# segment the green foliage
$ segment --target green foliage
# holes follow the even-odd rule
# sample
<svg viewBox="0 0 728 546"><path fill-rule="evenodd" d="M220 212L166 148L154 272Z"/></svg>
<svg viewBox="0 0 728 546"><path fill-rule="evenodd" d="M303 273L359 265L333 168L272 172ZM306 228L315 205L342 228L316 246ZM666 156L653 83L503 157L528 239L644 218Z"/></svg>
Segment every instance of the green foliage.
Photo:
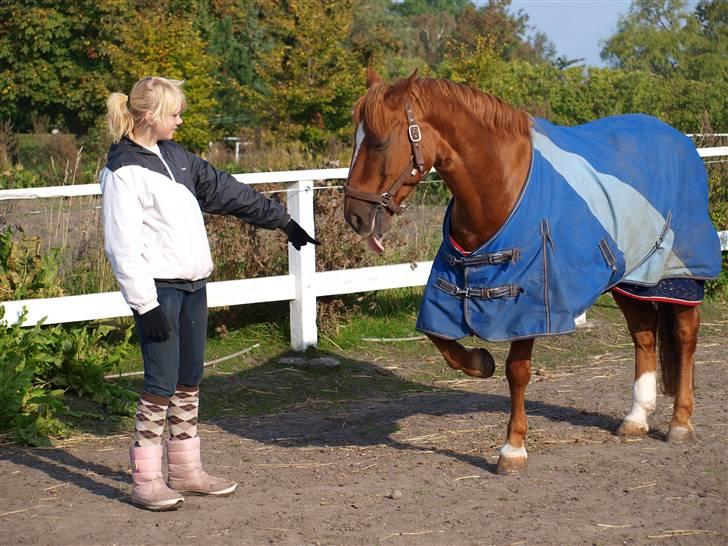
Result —
<svg viewBox="0 0 728 546"><path fill-rule="evenodd" d="M199 31L194 28L194 14L179 12L171 18L164 9L164 4L157 7L133 11L118 22L118 42L106 44L103 51L113 66L116 79L115 89L127 93L135 82L144 76L157 75L175 79L185 80L184 90L187 97L188 107L184 114L184 121L177 138L180 142L196 150L205 148L212 135L210 116L216 105L213 93L217 85L215 74L219 61L208 53Z"/></svg>
<svg viewBox="0 0 728 546"><path fill-rule="evenodd" d="M440 74L455 81L485 90L534 115L545 117L556 123L568 125L583 123L596 118L624 113L639 112L656 116L684 132L698 133L707 116L713 126L728 126L728 113L724 106L728 84L690 81L678 75L669 79L644 71L599 68L569 67L564 69L545 63L534 64L523 60L504 61L500 47L491 39L479 38L471 52L470 47L455 46L440 66Z"/></svg>
<svg viewBox="0 0 728 546"><path fill-rule="evenodd" d="M710 165L708 170L709 178L709 207L710 215L714 225L718 231L728 231L728 163L718 162ZM722 252L722 267L720 276L717 280L706 283L706 293L709 298L724 302L728 302L728 252Z"/></svg>
<svg viewBox="0 0 728 546"><path fill-rule="evenodd" d="M628 14L619 20L617 33L606 42L602 55L604 59L612 62L615 66L631 70L642 70L669 77L681 68L685 43L693 31L686 8L687 0L634 0Z"/></svg>
<svg viewBox="0 0 728 546"><path fill-rule="evenodd" d="M21 327L26 319L25 311L16 323L10 324L3 319L4 308L0 306L0 404L0 433L10 432L16 441L30 445L48 445L51 437L61 437L69 433L69 428L58 418L65 415L80 415L69 410L63 399L65 392L72 392L80 397L86 397L103 406L110 414L133 415L133 403L137 398L136 394L120 386L104 382L104 375L113 370L129 351L131 330L127 330L121 342L112 343L107 339L114 329L110 327L88 328L42 327L40 322L31 328Z"/></svg>
<svg viewBox="0 0 728 546"><path fill-rule="evenodd" d="M635 0L628 14L620 20L616 34L607 41L601 55L615 67L627 70L630 75L644 73L656 76L657 104L666 114L667 121L684 131L695 132L694 128L703 111L709 112L712 124L717 127L728 127L725 98L728 93L728 4L723 0L702 0L693 12L689 12L687 0Z"/></svg>
<svg viewBox="0 0 728 546"><path fill-rule="evenodd" d="M391 0L357 0L353 12L353 17L348 46L357 57L361 66L368 66L377 67L381 74L388 79L401 75L396 69L396 60L403 56L407 48L407 44L416 39L412 29L401 15L395 12Z"/></svg>
<svg viewBox="0 0 728 546"><path fill-rule="evenodd" d="M251 91L251 97L266 124L314 146L321 146L333 135L350 135L351 106L363 90L364 73L346 43L352 23L351 9L354 0L328 0L320 2L299 2L283 3L270 0L258 0L261 18L268 34L274 38L276 46L260 54L257 64L257 75L266 88L264 92Z"/></svg>
<svg viewBox="0 0 728 546"><path fill-rule="evenodd" d="M635 0L626 16L620 19L617 32L606 43L602 53L603 58L618 67L633 70L643 70L665 77L678 75L692 80L709 79L725 79L728 62L728 7L723 0L703 0L692 13L688 11L688 2L684 0Z"/></svg>
<svg viewBox="0 0 728 546"><path fill-rule="evenodd" d="M403 0L395 4L394 10L406 16L414 16L438 13L448 13L454 16L458 15L466 6L470 4L469 0Z"/></svg>
<svg viewBox="0 0 728 546"><path fill-rule="evenodd" d="M41 241L38 237L28 238L22 237L15 241L12 229L6 227L0 234L0 301L25 299L35 297L54 297L64 295L57 276L60 262L60 250L54 249L44 255L40 251Z"/></svg>
<svg viewBox="0 0 728 546"><path fill-rule="evenodd" d="M388 78L404 75L419 67L421 74L435 73L470 82L538 115L550 115L556 122L575 123L610 113L637 111L653 113L685 131L694 131L705 110L718 130L728 125L724 98L728 93L728 4L721 0L701 0L691 13L687 0L635 0L614 36L605 43L603 55L616 70L574 67L576 60L554 59L554 46L541 34L528 38L528 17L521 11L514 14L510 0L492 0L475 4L466 0L341 0L285 2L270 0L162 0L153 4L140 0L84 0L62 3L39 0L0 3L0 120L12 120L19 131L46 130L52 124L85 136L83 144L101 155L106 144L102 137L104 101L110 91L127 91L138 78L152 73L186 80L189 108L178 137L185 144L199 151L222 130L231 135L271 129L319 149L336 139L349 141L350 106L362 91L363 67L374 66ZM34 183L28 171L13 168L0 149L3 174L0 187L23 187ZM478 76L469 78L462 64L470 64ZM493 49L482 60L483 40Z"/></svg>
<svg viewBox="0 0 728 546"><path fill-rule="evenodd" d="M23 0L18 2L0 2L0 119L11 119L18 131L29 131L40 118L46 119L48 123L81 134L103 110L107 86L112 69L99 53L99 44L103 43L111 28L110 24L118 16L121 3L114 0L82 0L71 2L56 2Z"/></svg>
<svg viewBox="0 0 728 546"><path fill-rule="evenodd" d="M114 370L130 350L131 327L126 329L121 339L114 339L117 329L109 326L89 327L41 327L42 321L31 328L22 327L28 312L23 313L17 322L10 324L3 317L6 310L0 305L0 433L10 431L17 441L31 445L48 445L48 436L64 436L69 429L57 418L62 415L75 415L64 405L63 396L67 391L88 398L106 408L109 413L121 415L132 415L136 394L120 386L106 383L103 376ZM15 238L9 228L0 233L0 301L38 297L52 297L62 295L58 276L60 254L56 249L44 254L40 254L40 240L36 238Z"/></svg>
<svg viewBox="0 0 728 546"><path fill-rule="evenodd" d="M29 169L25 168L22 164L18 163L3 170L0 174L0 190L9 189L19 189L26 188L41 187L45 185L44 180L36 170Z"/></svg>
<svg viewBox="0 0 728 546"><path fill-rule="evenodd" d="M217 67L215 71L216 84L212 91L215 103L211 120L212 125L223 129L229 134L234 133L242 126L254 126L259 118L253 105L248 101L246 88L261 90L264 86L257 78L254 62L258 52L272 47L271 40L258 23L259 11L255 5L255 0L233 0L226 2L200 2L195 21L195 28L199 30L208 54L217 60Z"/></svg>
<svg viewBox="0 0 728 546"><path fill-rule="evenodd" d="M46 349L46 339L39 324L30 329L20 327L26 318L24 314L16 324L9 325L3 320L4 308L0 305L0 328L2 332L0 336L0 432L12 431L15 438L20 442L31 445L48 445L48 435L62 436L66 431L62 423L54 417L67 409L61 400L57 389L48 390L36 385L35 379L39 369L46 364L48 354Z"/></svg>
<svg viewBox="0 0 728 546"><path fill-rule="evenodd" d="M58 326L46 331L48 352L55 357L41 368L39 376L42 382L73 393L80 397L85 397L102 406L111 414L124 415L133 415L134 409L133 404L139 399L137 394L116 384L108 383L103 379L105 375L114 371L127 355L131 348L129 341L132 334L131 325L125 330L122 339L114 339L118 329L108 326L73 328L65 328Z"/></svg>
<svg viewBox="0 0 728 546"><path fill-rule="evenodd" d="M477 7L469 3L464 8L457 17L457 27L451 38L452 44L462 44L473 53L480 39L485 39L499 45L500 56L505 60L519 59L537 63L552 60L555 56L555 47L543 33L537 33L531 38L527 38L528 24L528 16L521 11L514 15L509 10L511 0L492 0Z"/></svg>

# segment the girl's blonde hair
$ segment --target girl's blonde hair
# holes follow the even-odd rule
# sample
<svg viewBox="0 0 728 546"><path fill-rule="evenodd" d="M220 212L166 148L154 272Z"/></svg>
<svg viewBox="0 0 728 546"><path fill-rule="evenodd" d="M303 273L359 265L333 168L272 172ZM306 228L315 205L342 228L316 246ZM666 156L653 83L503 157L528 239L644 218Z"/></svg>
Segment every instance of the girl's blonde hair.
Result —
<svg viewBox="0 0 728 546"><path fill-rule="evenodd" d="M158 77L145 77L135 83L129 96L119 92L111 93L107 100L107 121L110 134L115 142L132 132L133 129L143 121L146 112L152 112L153 122L161 123L168 116L181 111L186 107L186 100L182 90L183 80L175 80Z"/></svg>

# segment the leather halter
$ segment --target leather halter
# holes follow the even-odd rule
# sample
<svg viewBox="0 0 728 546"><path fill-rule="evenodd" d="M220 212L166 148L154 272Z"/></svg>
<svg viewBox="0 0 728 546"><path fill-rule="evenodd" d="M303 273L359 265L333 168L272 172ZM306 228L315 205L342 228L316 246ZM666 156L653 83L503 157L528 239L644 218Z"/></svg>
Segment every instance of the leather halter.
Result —
<svg viewBox="0 0 728 546"><path fill-rule="evenodd" d="M405 108L408 125L408 138L411 144L412 154L408 165L388 190L381 194L366 192L353 189L347 183L344 187L344 192L346 196L362 201L373 203L379 208L386 209L396 214L402 213L408 206L404 203L395 206L393 199L398 191L410 177L420 175L418 182L423 178L426 173L420 147L421 131L410 105L406 103Z"/></svg>

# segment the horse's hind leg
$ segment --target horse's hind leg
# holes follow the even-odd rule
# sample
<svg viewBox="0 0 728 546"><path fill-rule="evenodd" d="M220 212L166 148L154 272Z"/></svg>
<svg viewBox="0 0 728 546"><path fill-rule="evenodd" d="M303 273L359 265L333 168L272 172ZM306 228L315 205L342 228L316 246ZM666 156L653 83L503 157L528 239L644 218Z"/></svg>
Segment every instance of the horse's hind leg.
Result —
<svg viewBox="0 0 728 546"><path fill-rule="evenodd" d="M635 367L632 408L618 428L617 435L626 437L643 436L648 432L649 428L647 421L648 416L655 409L656 401L656 369L657 363L656 346L658 319L657 311L651 302L642 301L613 292L613 297L624 314L635 348Z"/></svg>
<svg viewBox="0 0 728 546"><path fill-rule="evenodd" d="M472 377L481 378L487 378L492 376L495 370L495 366L494 359L487 350L481 348L469 349L466 348L456 341L446 339L431 335L427 335L441 353L450 367L457 370L461 370L466 374Z"/></svg>
<svg viewBox="0 0 728 546"><path fill-rule="evenodd" d="M514 474L525 470L527 466L527 453L525 447L525 442L528 426L525 408L525 392L531 376L531 358L534 339L525 339L512 342L506 364L506 374L509 385L511 404L511 412L508 426L506 442L502 448L497 467L499 474Z"/></svg>
<svg viewBox="0 0 728 546"><path fill-rule="evenodd" d="M700 319L698 307L673 304L660 304L659 309L662 323L662 314L672 314L672 320L665 320L665 328L660 327L660 356L663 388L666 394L675 396L672 419L666 439L669 442L678 442L695 441L695 436L691 421L693 410L693 396L695 355ZM669 339L672 333L673 339Z"/></svg>

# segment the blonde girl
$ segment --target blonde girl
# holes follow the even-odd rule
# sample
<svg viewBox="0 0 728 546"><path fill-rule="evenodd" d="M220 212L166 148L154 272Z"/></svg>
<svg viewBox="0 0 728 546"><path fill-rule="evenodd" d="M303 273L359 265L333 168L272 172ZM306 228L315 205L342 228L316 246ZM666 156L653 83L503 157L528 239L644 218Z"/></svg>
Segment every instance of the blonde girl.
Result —
<svg viewBox="0 0 728 546"><path fill-rule="evenodd" d="M224 497L234 492L238 484L228 479L211 476L202 470L197 422L207 327L206 283L213 266L202 213L229 214L267 229L283 229L296 249L308 243L318 244L287 213L283 206L241 183L173 141L176 130L181 124L186 101L182 88L183 82L159 77L147 77L138 81L128 95L113 92L107 99L107 122L113 142L100 178L102 191L105 249L124 298L133 312L144 362L144 384L136 415L134 442L130 449L133 486L131 499L134 504L150 510L176 510L184 502L183 492ZM162 436L166 422L169 428L167 447L168 480L162 480Z"/></svg>

